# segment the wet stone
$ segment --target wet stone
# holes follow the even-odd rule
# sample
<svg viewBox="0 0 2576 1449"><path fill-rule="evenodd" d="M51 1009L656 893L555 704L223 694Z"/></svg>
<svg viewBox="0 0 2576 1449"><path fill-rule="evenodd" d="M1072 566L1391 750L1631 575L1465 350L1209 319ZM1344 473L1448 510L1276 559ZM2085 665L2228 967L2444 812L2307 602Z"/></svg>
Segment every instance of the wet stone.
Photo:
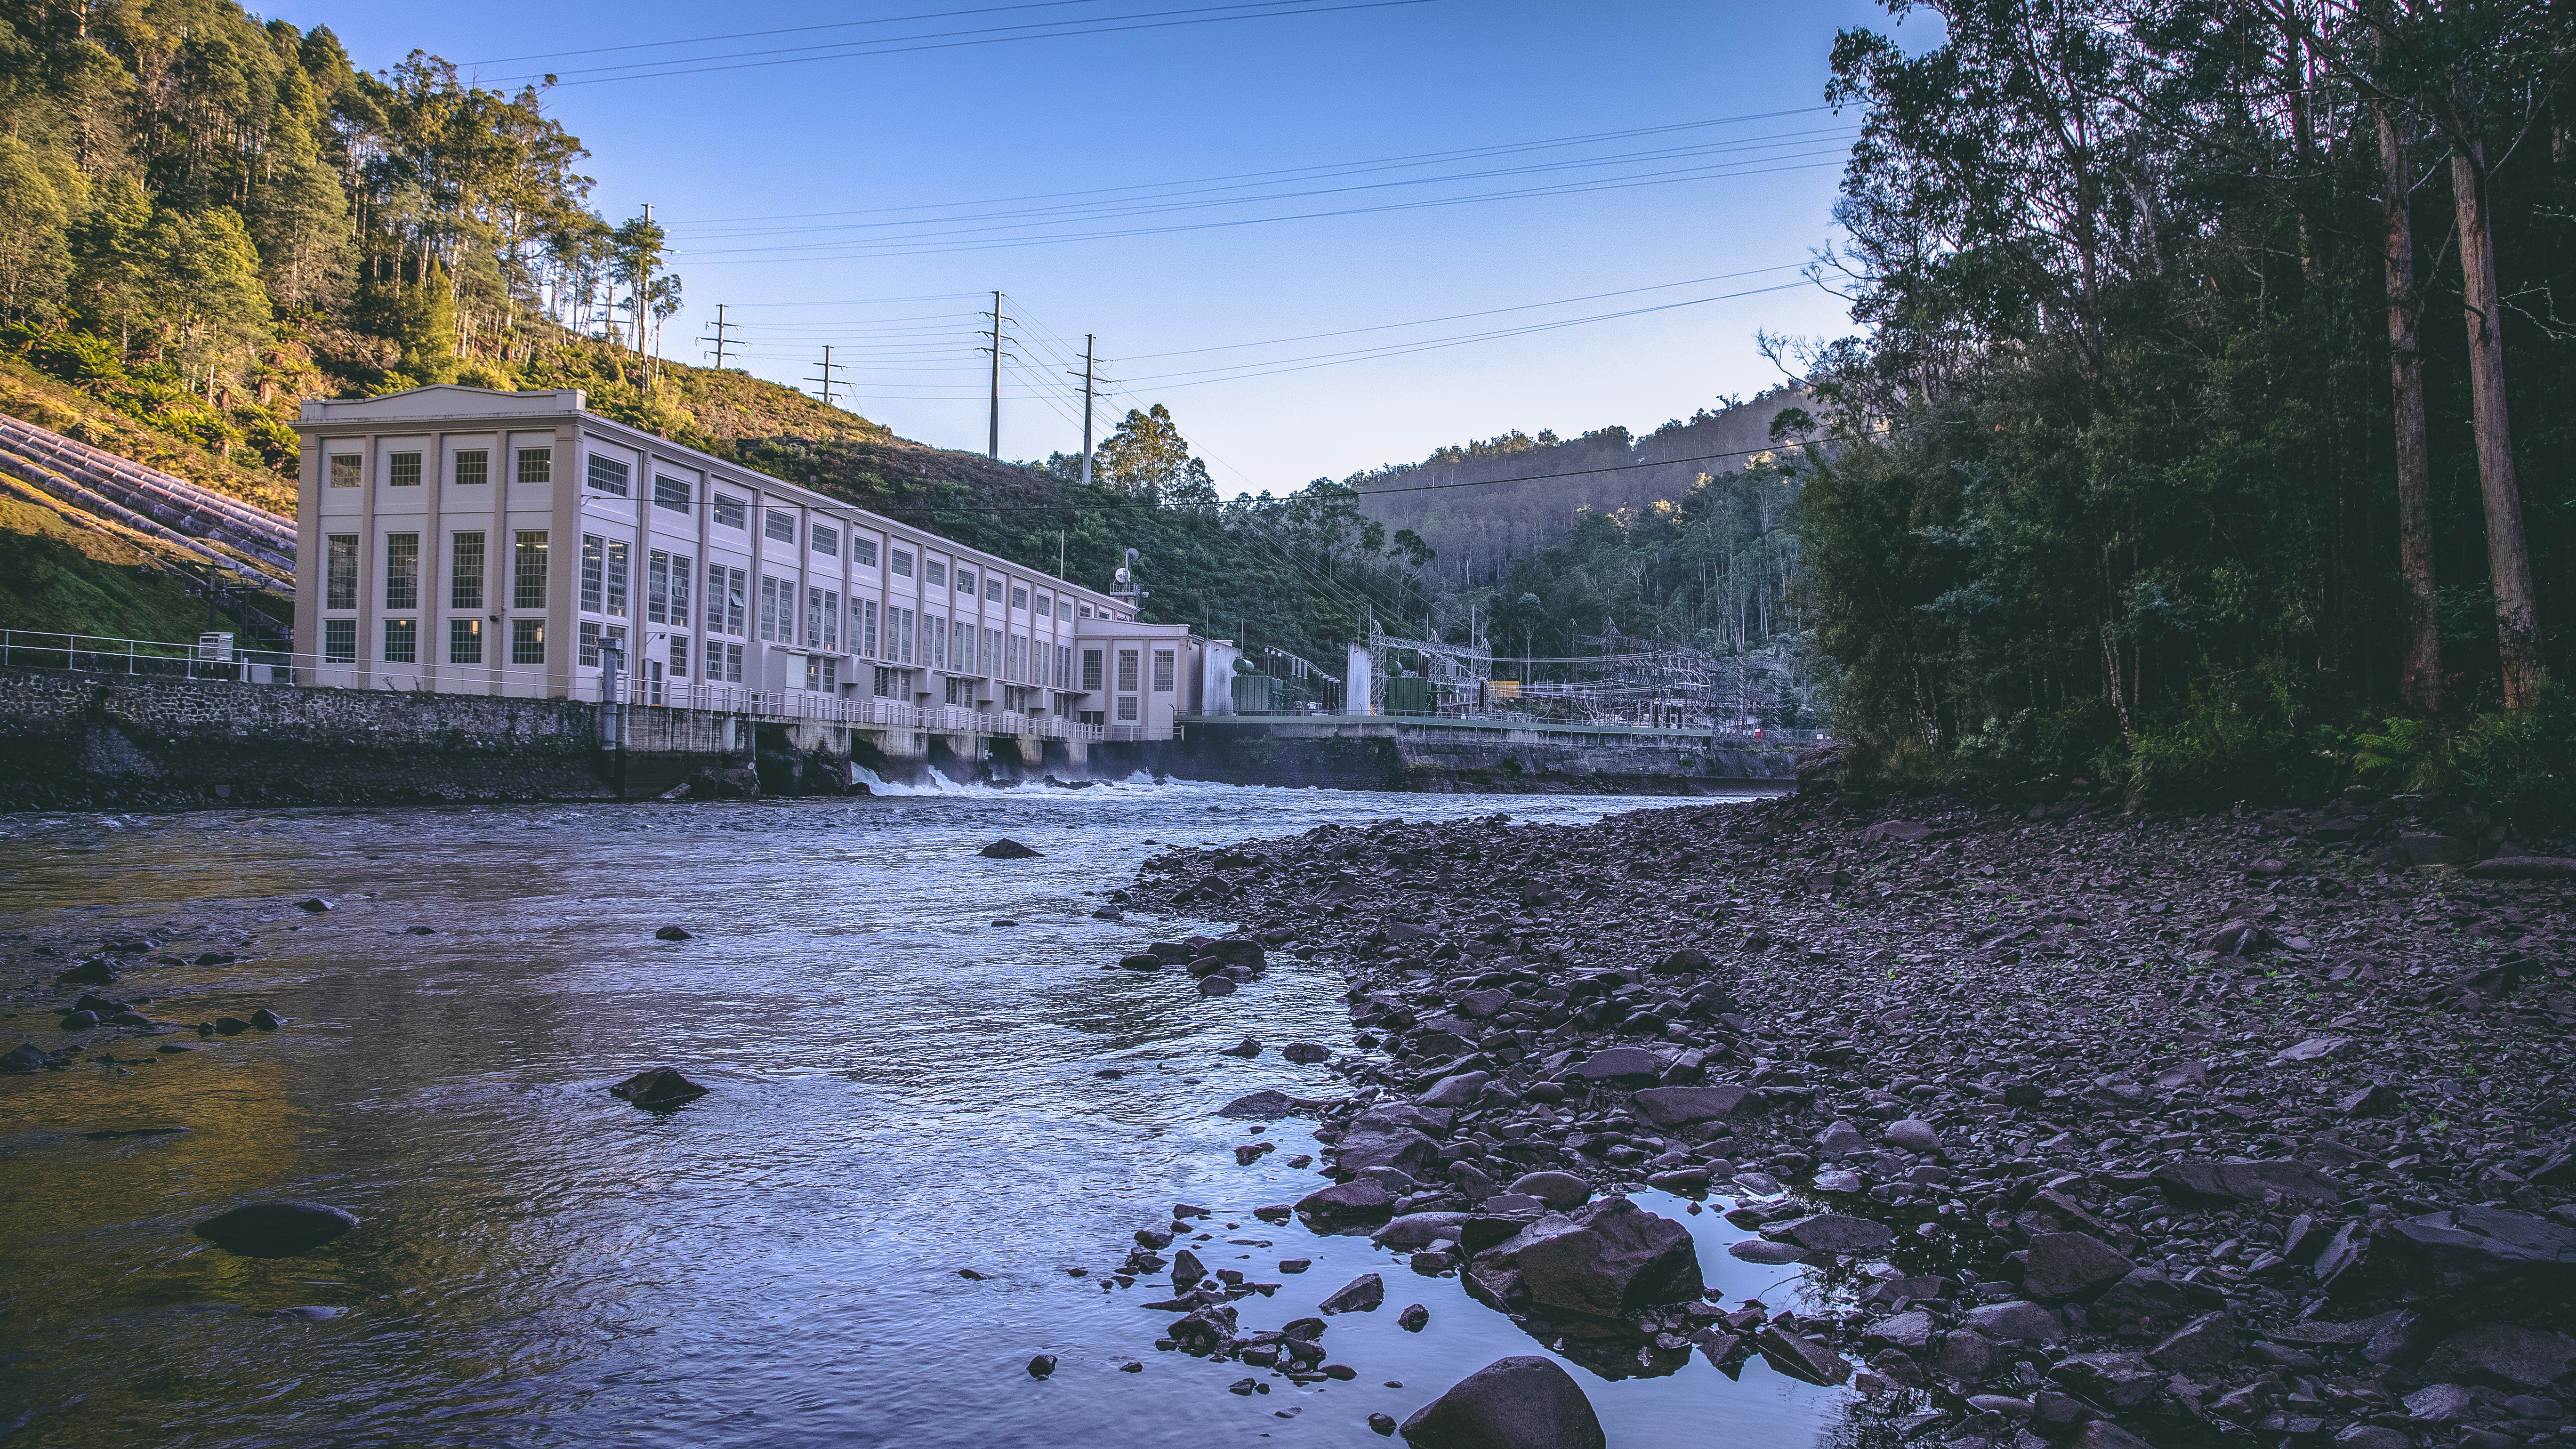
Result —
<svg viewBox="0 0 2576 1449"><path fill-rule="evenodd" d="M2048 1344L2062 1342L2066 1335L2065 1318L2059 1312L2028 1301L2007 1301L1979 1306L1968 1311L1963 1321L1966 1326L1991 1339Z"/></svg>
<svg viewBox="0 0 2576 1449"><path fill-rule="evenodd" d="M1318 1309L1327 1315L1351 1312L1372 1312L1384 1301L1384 1286L1381 1274L1369 1273L1360 1276L1321 1302Z"/></svg>
<svg viewBox="0 0 2576 1449"><path fill-rule="evenodd" d="M359 1225L359 1218L344 1209L300 1200L272 1200L245 1204L197 1224L193 1231L199 1236L223 1246L255 1250L301 1248L331 1241Z"/></svg>
<svg viewBox="0 0 2576 1449"><path fill-rule="evenodd" d="M1503 1358L1468 1376L1403 1422L1401 1433L1411 1449L1606 1449L1606 1436L1580 1384L1552 1359L1532 1355Z"/></svg>
<svg viewBox="0 0 2576 1449"><path fill-rule="evenodd" d="M674 1068L656 1067L637 1074L608 1089L614 1095L644 1108L665 1108L678 1106L708 1093L709 1089L686 1078Z"/></svg>

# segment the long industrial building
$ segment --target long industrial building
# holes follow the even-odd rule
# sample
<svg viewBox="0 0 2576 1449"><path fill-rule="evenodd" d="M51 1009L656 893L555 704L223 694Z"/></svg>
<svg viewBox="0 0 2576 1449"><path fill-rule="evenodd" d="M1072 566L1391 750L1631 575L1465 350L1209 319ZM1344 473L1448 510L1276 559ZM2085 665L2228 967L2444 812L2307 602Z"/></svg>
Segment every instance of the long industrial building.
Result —
<svg viewBox="0 0 2576 1449"><path fill-rule="evenodd" d="M1139 622L1133 600L1018 565L590 412L580 390L509 393L441 384L363 400L310 400L302 406L295 627L308 682L345 687L605 701L852 726L863 730L1086 740L1170 739L1177 716L1230 712L1235 649L1178 625Z"/></svg>

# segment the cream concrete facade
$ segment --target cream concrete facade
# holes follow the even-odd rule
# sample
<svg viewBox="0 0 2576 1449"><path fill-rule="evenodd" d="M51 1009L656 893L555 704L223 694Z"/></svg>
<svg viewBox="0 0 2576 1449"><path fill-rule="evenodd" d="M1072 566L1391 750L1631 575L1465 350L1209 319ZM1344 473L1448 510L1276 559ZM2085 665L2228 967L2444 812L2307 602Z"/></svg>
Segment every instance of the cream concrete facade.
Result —
<svg viewBox="0 0 2576 1449"><path fill-rule="evenodd" d="M1207 683L1208 645L1184 626L1137 622L1130 602L968 547L589 412L579 390L509 393L442 384L364 400L305 402L302 411L296 631L310 683L349 687L594 700L610 697L602 663L613 647L625 662L618 697L635 706L685 707L896 731L1092 739L1171 739L1176 716L1231 708Z"/></svg>

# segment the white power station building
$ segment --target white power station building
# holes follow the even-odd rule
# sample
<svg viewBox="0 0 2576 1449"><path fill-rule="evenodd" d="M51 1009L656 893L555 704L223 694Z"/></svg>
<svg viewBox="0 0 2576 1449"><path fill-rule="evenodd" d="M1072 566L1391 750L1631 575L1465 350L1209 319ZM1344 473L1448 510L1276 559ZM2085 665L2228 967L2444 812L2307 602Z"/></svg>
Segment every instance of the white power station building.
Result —
<svg viewBox="0 0 2576 1449"><path fill-rule="evenodd" d="M1230 712L1234 648L1176 625L1139 622L1128 598L1036 571L587 411L580 390L507 393L445 384L360 400L303 403L295 631L312 683L329 686L595 700L902 731L1087 740L1171 739L1176 715Z"/></svg>

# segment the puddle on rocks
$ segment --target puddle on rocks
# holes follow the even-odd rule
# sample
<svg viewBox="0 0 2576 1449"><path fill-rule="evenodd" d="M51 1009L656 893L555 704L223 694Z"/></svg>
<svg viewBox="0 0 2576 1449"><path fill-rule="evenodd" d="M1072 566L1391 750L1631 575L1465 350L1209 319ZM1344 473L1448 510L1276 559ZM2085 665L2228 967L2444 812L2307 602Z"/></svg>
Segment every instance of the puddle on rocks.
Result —
<svg viewBox="0 0 2576 1449"><path fill-rule="evenodd" d="M769 804L0 817L0 1031L54 1049L55 961L32 951L166 931L157 954L238 953L230 964L143 967L108 992L183 1023L268 1008L295 1020L278 1034L102 1040L71 1070L0 1078L0 1145L15 1192L0 1228L0 1432L12 1445L571 1444L1205 1445L1256 1440L1371 1445L1370 1412L1402 1417L1497 1356L1545 1351L1448 1279L1415 1276L1397 1254L1250 1215L1321 1185L1283 1160L1315 1143L1286 1123L1277 1154L1240 1168L1229 1149L1251 1137L1213 1109L1257 1087L1336 1095L1340 1080L1276 1056L1289 1039L1348 1042L1338 976L1278 952L1263 984L1207 1001L1181 975L1100 969L1148 939L1225 922L1089 918L1157 844L1220 842L1402 815L1574 822L1670 800L1440 797L1144 784ZM1178 1201L1215 1208L1205 1260L1285 1287L1240 1303L1244 1328L1281 1326L1363 1271L1387 1276L1386 1307L1332 1318L1324 1345L1357 1380L1230 1395L1247 1368L1155 1352L1150 1286L1104 1290L1102 1275ZM1616 1445L1798 1446L1865 1433L1851 1393L1794 1382L1754 1359L1732 1383L1697 1356L1676 1374L1609 1381L1575 1367ZM242 1201L287 1196L341 1205L363 1218L357 1232L296 1257L246 1258L197 1241L186 1227ZM1800 1273L1727 1257L1739 1229L1652 1192L1639 1202L1691 1226L1713 1287L1799 1308ZM714 1091L674 1113L644 1113L604 1088L655 1064L678 1065ZM1005 834L1045 852L1037 860L985 861L973 851ZM1249 1033L1273 1049L1249 1062L1214 1054ZM1416 1301L1432 1316L1418 1335L1395 1322ZM1046 1382L1024 1368L1041 1351L1062 1361Z"/></svg>

